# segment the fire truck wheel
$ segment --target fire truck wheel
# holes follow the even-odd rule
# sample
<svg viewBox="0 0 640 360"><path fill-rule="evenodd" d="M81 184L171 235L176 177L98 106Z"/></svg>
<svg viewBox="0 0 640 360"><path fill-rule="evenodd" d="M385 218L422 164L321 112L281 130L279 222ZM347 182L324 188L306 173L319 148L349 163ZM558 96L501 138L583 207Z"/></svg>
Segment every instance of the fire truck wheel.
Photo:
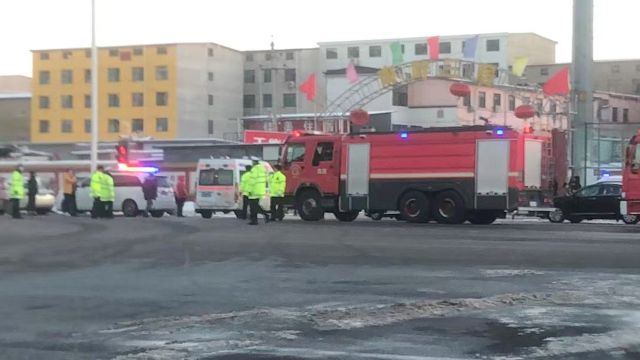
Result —
<svg viewBox="0 0 640 360"><path fill-rule="evenodd" d="M625 224L633 225L636 224L640 221L640 217L635 215L624 215L623 214L622 219Z"/></svg>
<svg viewBox="0 0 640 360"><path fill-rule="evenodd" d="M360 211L340 212L336 211L335 213L334 211L334 217L341 222L351 222L355 220L358 216L360 212Z"/></svg>
<svg viewBox="0 0 640 360"><path fill-rule="evenodd" d="M203 218L207 219L211 219L213 214L214 213L210 210L201 210L200 213Z"/></svg>
<svg viewBox="0 0 640 360"><path fill-rule="evenodd" d="M443 224L462 224L465 220L465 215L464 202L461 196L456 191L449 190L438 193L436 196L435 201L434 216L437 222Z"/></svg>
<svg viewBox="0 0 640 360"><path fill-rule="evenodd" d="M405 220L409 222L416 223L428 222L430 217L430 203L428 198L424 193L417 191L411 191L402 196L399 205L400 216Z"/></svg>
<svg viewBox="0 0 640 360"><path fill-rule="evenodd" d="M317 221L321 220L324 216L324 211L321 206L321 202L320 195L317 191L313 190L305 190L298 195L296 203L296 207L299 214L302 219L306 221Z"/></svg>
<svg viewBox="0 0 640 360"><path fill-rule="evenodd" d="M491 224L495 221L497 217L495 213L489 212L475 212L470 216L469 221L471 224L480 225L487 225Z"/></svg>

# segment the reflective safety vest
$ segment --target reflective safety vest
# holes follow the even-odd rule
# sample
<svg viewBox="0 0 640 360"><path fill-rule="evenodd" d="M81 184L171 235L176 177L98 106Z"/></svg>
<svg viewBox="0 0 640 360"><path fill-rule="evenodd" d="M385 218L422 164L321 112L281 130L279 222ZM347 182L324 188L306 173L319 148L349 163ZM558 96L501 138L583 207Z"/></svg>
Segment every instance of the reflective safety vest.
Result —
<svg viewBox="0 0 640 360"><path fill-rule="evenodd" d="M112 177L106 174L103 174L102 177L103 181L101 190L102 195L100 196L102 201L114 201L115 199L115 191L114 182Z"/></svg>
<svg viewBox="0 0 640 360"><path fill-rule="evenodd" d="M90 183L91 195L92 198L97 198L102 196L102 192L103 182L102 177L105 175L101 172L97 171L93 174L92 174Z"/></svg>
<svg viewBox="0 0 640 360"><path fill-rule="evenodd" d="M271 176L270 183L270 192L272 198L277 198L284 197L285 193L286 185L286 177L281 171L277 171Z"/></svg>
<svg viewBox="0 0 640 360"><path fill-rule="evenodd" d="M241 192L243 196L248 196L251 185L251 173L252 172L248 171L241 176L240 185L240 192Z"/></svg>
<svg viewBox="0 0 640 360"><path fill-rule="evenodd" d="M25 192L24 185L25 187L24 180L24 176L19 170L14 170L11 176L10 199L20 199L24 198Z"/></svg>
<svg viewBox="0 0 640 360"><path fill-rule="evenodd" d="M267 174L266 170L263 165L259 164L252 167L250 180L250 188L248 197L251 199L260 199L264 197L266 193L267 178Z"/></svg>

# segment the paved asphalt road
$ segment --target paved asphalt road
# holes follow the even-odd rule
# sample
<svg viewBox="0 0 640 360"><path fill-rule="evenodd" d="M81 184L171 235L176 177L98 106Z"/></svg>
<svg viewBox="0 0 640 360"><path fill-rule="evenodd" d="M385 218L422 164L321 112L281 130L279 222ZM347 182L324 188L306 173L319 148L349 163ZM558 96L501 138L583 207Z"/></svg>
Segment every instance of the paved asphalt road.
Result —
<svg viewBox="0 0 640 360"><path fill-rule="evenodd" d="M0 216L0 359L209 359L213 360L262 359L640 359L640 227L614 224L554 224L538 221L505 221L489 226L411 225L391 220L378 222L363 219L347 225L330 219L315 224L293 219L252 228L232 218L183 218L94 220L54 215L17 221Z"/></svg>

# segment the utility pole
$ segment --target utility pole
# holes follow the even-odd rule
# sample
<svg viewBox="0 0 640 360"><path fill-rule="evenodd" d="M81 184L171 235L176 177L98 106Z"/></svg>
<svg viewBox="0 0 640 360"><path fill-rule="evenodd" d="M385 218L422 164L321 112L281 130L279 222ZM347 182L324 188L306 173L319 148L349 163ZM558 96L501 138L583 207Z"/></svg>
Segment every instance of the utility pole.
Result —
<svg viewBox="0 0 640 360"><path fill-rule="evenodd" d="M590 155L589 140L593 140L593 130L589 128L593 123L593 83L592 78L593 56L593 0L573 0L573 60L570 74L572 86L571 93L571 155L572 176L581 176L581 183L586 186Z"/></svg>
<svg viewBox="0 0 640 360"><path fill-rule="evenodd" d="M92 18L92 28L91 69L91 149L90 156L91 172L95 172L97 168L98 156L98 135L99 131L98 122L98 79L99 75L98 70L98 53L96 45L96 17L95 4L96 0L92 0L91 4Z"/></svg>

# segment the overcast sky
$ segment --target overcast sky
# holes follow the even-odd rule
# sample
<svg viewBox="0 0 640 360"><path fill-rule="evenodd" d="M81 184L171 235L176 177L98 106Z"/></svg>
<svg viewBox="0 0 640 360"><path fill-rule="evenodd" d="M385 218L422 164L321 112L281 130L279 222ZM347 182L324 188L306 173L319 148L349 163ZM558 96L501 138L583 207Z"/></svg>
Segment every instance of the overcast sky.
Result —
<svg viewBox="0 0 640 360"><path fill-rule="evenodd" d="M567 61L571 59L572 0L470 0L440 1L426 0L410 1L318 0L314 1L279 0L97 0L98 46L178 42L214 42L240 50L268 48L271 34L275 37L276 48L299 47L314 47L318 42L327 41L505 32L534 32L557 41L557 61ZM90 47L90 0L3 0L0 27L2 54L0 58L0 74L16 74L31 75L31 49ZM640 58L640 50L633 25L637 23L640 10L640 0L595 0L594 58L600 59Z"/></svg>

